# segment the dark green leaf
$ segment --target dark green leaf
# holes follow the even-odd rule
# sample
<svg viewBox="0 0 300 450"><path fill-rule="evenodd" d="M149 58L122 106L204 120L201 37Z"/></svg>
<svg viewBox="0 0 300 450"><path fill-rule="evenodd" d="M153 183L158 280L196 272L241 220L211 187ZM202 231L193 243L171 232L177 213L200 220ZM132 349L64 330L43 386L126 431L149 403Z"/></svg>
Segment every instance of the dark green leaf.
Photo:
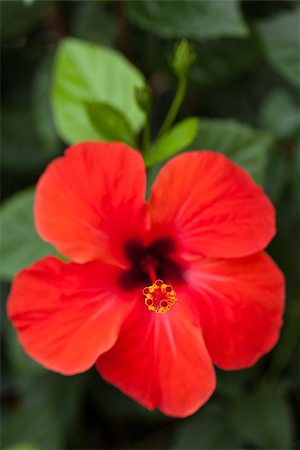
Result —
<svg viewBox="0 0 300 450"><path fill-rule="evenodd" d="M281 146L275 146L270 154L270 160L268 165L264 182L264 188L268 196L269 196L273 203L278 203L284 190L285 185L288 179L288 168L287 163L282 150Z"/></svg>
<svg viewBox="0 0 300 450"><path fill-rule="evenodd" d="M38 450L38 448L34 445L25 443L21 443L21 444L10 446L11 447L4 449L7 450Z"/></svg>
<svg viewBox="0 0 300 450"><path fill-rule="evenodd" d="M300 85L300 61L299 57L300 45L299 27L300 21L300 7L299 6L291 10L280 14L260 22L257 27L261 40L267 56L270 62L282 75L295 84Z"/></svg>
<svg viewBox="0 0 300 450"><path fill-rule="evenodd" d="M228 419L228 414L226 409L217 404L212 405L207 405L192 417L187 419L179 426L177 436L176 434L174 444L171 448L175 450L212 449L237 449L241 448L241 443L235 433Z"/></svg>
<svg viewBox="0 0 300 450"><path fill-rule="evenodd" d="M13 0L15 1L1 1L1 36L5 38L11 38L17 36L17 37L28 32L32 28L39 23L40 19L46 11L50 3L49 1L45 0L41 1L37 1L33 4L26 3L20 0L19 1Z"/></svg>
<svg viewBox="0 0 300 450"><path fill-rule="evenodd" d="M118 24L114 16L114 12L113 8L109 8L105 2L91 1L86 2L77 2L73 4L75 9L71 18L71 35L80 39L85 39L99 44L113 46L118 30Z"/></svg>
<svg viewBox="0 0 300 450"><path fill-rule="evenodd" d="M127 1L125 4L130 19L135 23L142 28L158 34L164 37L188 37L198 39L204 39L228 36L245 36L248 30L246 25L239 10L238 3L234 0L228 0L225 2L220 0L213 1L207 0L197 1L173 0L169 1L159 0L153 0L149 1L141 0L139 1Z"/></svg>
<svg viewBox="0 0 300 450"><path fill-rule="evenodd" d="M81 404L80 400L85 380L85 376L67 377L46 372L41 375L14 379L14 384L18 389L18 402L5 405L5 412L4 419L2 423L2 446L10 446L29 442L43 450L60 450L65 447L65 431L70 432L70 426L74 421Z"/></svg>
<svg viewBox="0 0 300 450"><path fill-rule="evenodd" d="M1 252L1 263L0 274L3 279L10 280L14 277L19 270L31 264L39 258L56 253L52 246L42 241L38 236L35 230L33 220L33 210L34 190L30 189L20 192L7 200L2 207L1 220L0 224L3 237Z"/></svg>
<svg viewBox="0 0 300 450"><path fill-rule="evenodd" d="M294 150L293 162L292 177L292 182L293 194L298 209L299 215L300 217L300 140L299 140L296 145L295 149Z"/></svg>
<svg viewBox="0 0 300 450"><path fill-rule="evenodd" d="M269 133L255 129L245 124L240 123L234 120L226 119L201 119L198 135L189 148L192 150L214 150L223 153L236 163L246 169L255 180L260 183L263 182L268 161L268 154L273 142L273 138Z"/></svg>
<svg viewBox="0 0 300 450"><path fill-rule="evenodd" d="M1 137L2 157L3 168L10 172L24 173L40 169L50 161L50 156L43 148L37 135L33 119L30 109L29 101L21 99L12 101L2 106L2 133Z"/></svg>
<svg viewBox="0 0 300 450"><path fill-rule="evenodd" d="M175 125L158 139L145 155L145 163L147 167L152 166L169 158L174 155L180 151L184 150L195 138L197 134L199 127L199 120L196 118L188 118L180 122Z"/></svg>
<svg viewBox="0 0 300 450"><path fill-rule="evenodd" d="M231 410L233 424L245 443L247 448L251 445L259 446L257 448L276 449L287 449L292 448L292 435L291 414L282 389L278 389L275 391L259 392L243 397L239 397Z"/></svg>
<svg viewBox="0 0 300 450"><path fill-rule="evenodd" d="M50 95L51 71L53 63L53 54L51 53L44 58L40 64L34 78L32 93L32 100L33 124L36 134L43 146L43 148L51 154L57 154L61 144L54 126L50 102Z"/></svg>
<svg viewBox="0 0 300 450"><path fill-rule="evenodd" d="M291 96L286 91L277 89L273 91L268 95L263 104L260 113L260 121L262 126L270 130L273 134L279 138L291 138L297 135L300 135L300 106L296 104ZM299 51L300 49L300 42L299 44Z"/></svg>
<svg viewBox="0 0 300 450"><path fill-rule="evenodd" d="M250 69L257 60L259 56L259 49L256 41L252 38L245 39L233 38L213 40L199 43L196 48L198 57L191 74L191 80L198 84L206 86L219 85L230 82L242 73Z"/></svg>
<svg viewBox="0 0 300 450"><path fill-rule="evenodd" d="M124 114L112 106L111 105L99 102L87 102L86 105L88 114L94 127L101 135L103 140L108 141L122 141L134 147L136 146L134 133L129 123Z"/></svg>
<svg viewBox="0 0 300 450"><path fill-rule="evenodd" d="M144 85L144 79L141 73L120 54L114 50L76 39L69 38L64 40L59 48L55 66L52 102L55 122L59 133L66 142L71 143L87 140L102 140L106 138L94 127L87 112L86 102L100 102L112 106L124 114L135 132L139 130L144 123L145 117L136 104L134 96L134 87Z"/></svg>
<svg viewBox="0 0 300 450"><path fill-rule="evenodd" d="M45 371L45 369L37 363L26 354L17 338L16 332L13 328L11 323L7 320L4 326L5 346L7 351L7 355L8 363L12 373L18 376L33 375L41 373Z"/></svg>

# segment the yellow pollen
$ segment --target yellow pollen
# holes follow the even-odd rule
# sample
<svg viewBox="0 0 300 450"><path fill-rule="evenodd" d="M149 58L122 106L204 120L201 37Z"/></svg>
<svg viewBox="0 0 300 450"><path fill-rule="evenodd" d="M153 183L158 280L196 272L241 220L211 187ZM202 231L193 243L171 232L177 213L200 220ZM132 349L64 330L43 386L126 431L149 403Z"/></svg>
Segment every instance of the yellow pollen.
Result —
<svg viewBox="0 0 300 450"><path fill-rule="evenodd" d="M176 294L172 286L165 283L161 280L156 280L151 286L147 286L143 289L143 293L145 297L145 304L149 310L154 312L158 314L163 314L169 311L175 303L177 301Z"/></svg>

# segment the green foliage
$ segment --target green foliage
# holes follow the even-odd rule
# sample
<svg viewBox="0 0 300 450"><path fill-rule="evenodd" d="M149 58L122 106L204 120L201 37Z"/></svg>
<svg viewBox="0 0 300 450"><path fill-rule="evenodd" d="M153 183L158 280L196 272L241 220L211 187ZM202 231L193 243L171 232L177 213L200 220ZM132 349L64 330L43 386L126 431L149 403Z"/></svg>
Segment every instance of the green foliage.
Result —
<svg viewBox="0 0 300 450"><path fill-rule="evenodd" d="M5 415L2 424L2 445L5 447L19 445L29 441L32 445L44 450L60 450L64 448L65 436L65 431L70 431L75 417L81 404L80 399L82 392L84 377L65 378L58 375L45 372L39 376L17 378L13 380L18 389L19 404L8 404L5 408Z"/></svg>
<svg viewBox="0 0 300 450"><path fill-rule="evenodd" d="M291 11L282 13L261 22L257 28L267 56L271 64L288 80L299 86L300 84L299 42L300 7L298 6Z"/></svg>
<svg viewBox="0 0 300 450"><path fill-rule="evenodd" d="M222 449L226 448L231 449L237 449L241 448L241 441L235 435L235 431L230 422L227 411L219 403L211 406L207 405L194 416L185 420L179 428L177 435L175 437L172 449L181 450L190 449L188 450L199 449Z"/></svg>
<svg viewBox="0 0 300 450"><path fill-rule="evenodd" d="M31 113L27 99L20 98L18 101L14 99L4 104L1 109L2 122L1 147L6 149L2 156L2 164L5 169L10 172L16 171L20 173L25 172L34 171L42 167L49 161L50 157L44 149L38 137L34 123L34 117Z"/></svg>
<svg viewBox="0 0 300 450"><path fill-rule="evenodd" d="M191 74L192 81L202 86L209 86L214 87L218 85L222 85L229 82L248 70L255 64L259 57L259 49L256 40L252 37L243 39L235 38L226 38L218 40L210 40L206 42L199 42L196 47L198 56L197 60Z"/></svg>
<svg viewBox="0 0 300 450"><path fill-rule="evenodd" d="M26 33L38 23L44 14L50 3L50 1L45 0L36 2L32 4L26 3L20 0L16 0L12 1L6 1L4 6L2 1L1 14L1 36L4 38L12 38Z"/></svg>
<svg viewBox="0 0 300 450"><path fill-rule="evenodd" d="M2 241L0 273L1 277L1 395L2 405L1 448L8 450L56 450L79 448L238 449L299 448L300 431L298 425L300 398L299 358L300 240L300 140L299 2L245 2L230 0L165 0L57 2L36 0L5 1L1 1L3 87L1 144L3 201L0 224ZM68 144L83 140L120 140L139 149L147 165L147 194L165 160L182 151L211 149L223 153L247 170L264 188L276 207L277 233L268 250L285 275L287 288L285 317L279 342L272 351L251 368L237 371L217 370L217 390L207 404L191 417L184 419L166 417L158 411L150 412L101 379L94 368L84 375L69 377L51 373L35 362L25 353L7 316L5 299L10 289L10 282L18 271L50 253L57 255L53 247L41 241L34 228L33 215L34 185L47 164L66 147L59 138ZM180 40L188 40L197 53L197 60L190 71L190 83L185 79L175 91L170 54ZM185 57L187 48L185 43L180 53Z"/></svg>
<svg viewBox="0 0 300 450"><path fill-rule="evenodd" d="M108 105L126 115L128 122L136 133L144 123L144 115L137 106L134 96L134 88L145 84L142 74L119 53L111 49L75 39L65 39L59 46L55 67L53 86L53 110L56 126L63 140L69 143L87 140L106 140L106 136L101 133L101 129L95 129L86 108L86 102L100 102Z"/></svg>
<svg viewBox="0 0 300 450"><path fill-rule="evenodd" d="M293 168L292 173L292 181L293 191L295 198L295 200L300 218L300 140L299 140L296 145L294 152Z"/></svg>
<svg viewBox="0 0 300 450"><path fill-rule="evenodd" d="M199 125L199 120L196 118L189 118L180 122L175 125L160 137L156 140L152 147L145 153L145 161L147 168L161 162L169 158L174 155L180 151L184 150L195 138L198 131Z"/></svg>
<svg viewBox="0 0 300 450"><path fill-rule="evenodd" d="M51 154L56 155L61 146L59 139L54 126L50 102L51 71L53 64L53 51L45 56L43 60L41 61L35 76L32 88L32 97L33 99L32 106L33 126L36 134L45 150Z"/></svg>
<svg viewBox="0 0 300 450"><path fill-rule="evenodd" d="M282 387L273 391L258 390L250 394L245 392L245 385L231 398L223 398L222 402L216 400L214 404L209 404L192 417L185 420L176 433L172 449L222 449L259 448L266 449L270 448L283 449L292 448L291 412L286 400L286 390Z"/></svg>
<svg viewBox="0 0 300 450"><path fill-rule="evenodd" d="M134 147L136 146L134 133L129 122L124 114L112 106L111 105L99 102L87 102L86 105L88 115L95 129L101 134L102 140L109 141L122 141Z"/></svg>
<svg viewBox="0 0 300 450"><path fill-rule="evenodd" d="M134 1L130 0L126 2L126 7L129 18L135 23L142 28L160 35L164 37L187 37L197 39L204 39L221 37L226 36L245 36L248 31L239 10L238 3L234 0L228 0L225 2L220 0L212 1L208 0L196 1L175 0L167 1L162 0L140 1Z"/></svg>
<svg viewBox="0 0 300 450"><path fill-rule="evenodd" d="M263 126L268 129L277 137L281 139L285 139L300 135L300 107L286 91L277 89L270 92L263 104L260 113L260 121Z"/></svg>
<svg viewBox="0 0 300 450"><path fill-rule="evenodd" d="M231 413L232 415L231 422L241 438L246 444L248 448L253 445L258 448L266 448L287 449L292 447L292 433L290 416L291 412L286 401L283 389L278 389L274 391L261 392L259 391L236 400L236 403L232 409Z"/></svg>
<svg viewBox="0 0 300 450"><path fill-rule="evenodd" d="M265 131L257 130L245 124L240 123L234 120L222 119L201 119L199 130L197 137L189 147L190 150L214 150L222 153L247 170L256 181L260 183L263 182L268 160L268 154L273 142L272 136Z"/></svg>
<svg viewBox="0 0 300 450"><path fill-rule="evenodd" d="M33 221L33 208L34 190L30 189L20 192L6 201L2 208L1 219L1 231L6 239L2 242L1 255L1 263L0 274L2 279L11 280L19 270L33 263L38 259L51 254L55 254L53 247L43 242L36 233Z"/></svg>

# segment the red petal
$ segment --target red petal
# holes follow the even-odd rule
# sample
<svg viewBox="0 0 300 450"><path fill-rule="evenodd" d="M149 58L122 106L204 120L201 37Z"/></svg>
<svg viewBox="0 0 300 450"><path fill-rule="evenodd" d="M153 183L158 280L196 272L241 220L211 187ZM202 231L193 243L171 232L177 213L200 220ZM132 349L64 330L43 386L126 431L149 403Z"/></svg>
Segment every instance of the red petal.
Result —
<svg viewBox="0 0 300 450"><path fill-rule="evenodd" d="M74 263L65 264L53 257L48 257L36 263L29 268L20 272L14 281L8 303L8 313L18 334L19 339L27 353L47 368L66 374L72 374L84 371L93 365L100 354L108 350L116 342L121 324L132 304L127 300L120 297L120 293L115 289L117 272L115 268L98 262L94 262L81 265Z"/></svg>
<svg viewBox="0 0 300 450"><path fill-rule="evenodd" d="M185 153L176 157L166 164L159 174L154 184L149 204L155 234L171 233L176 237L183 255L186 259L194 259L199 256L206 255L212 257L239 257L248 255L264 249L275 233L274 214L274 208L260 187L256 186L248 174L242 169L222 155L211 151Z"/></svg>
<svg viewBox="0 0 300 450"><path fill-rule="evenodd" d="M207 259L194 263L188 274L189 283L195 291L191 295L199 310L205 343L214 363L222 369L239 369L253 365L256 361L276 344L282 323L282 317L284 305L284 277L272 259L264 252L245 258L229 260L211 260Z"/></svg>
<svg viewBox="0 0 300 450"><path fill-rule="evenodd" d="M111 350L100 357L97 363L97 368L105 379L151 410L157 407L167 415L178 417L184 417L193 413L209 399L215 387L215 377L214 370L205 347L199 326L194 323L191 311L184 306L184 299L179 299L171 311L163 315L148 311L142 303L128 318L125 322L117 342Z"/></svg>
<svg viewBox="0 0 300 450"><path fill-rule="evenodd" d="M136 237L144 233L146 225L145 184L145 170L141 155L124 144L116 143L85 142L75 145L68 149L64 157L58 158L50 164L41 178L37 186L35 206L35 217L37 230L42 238L51 243L64 255L78 262L85 262L95 259L101 259L109 262L122 264L123 256L123 243L127 238Z"/></svg>

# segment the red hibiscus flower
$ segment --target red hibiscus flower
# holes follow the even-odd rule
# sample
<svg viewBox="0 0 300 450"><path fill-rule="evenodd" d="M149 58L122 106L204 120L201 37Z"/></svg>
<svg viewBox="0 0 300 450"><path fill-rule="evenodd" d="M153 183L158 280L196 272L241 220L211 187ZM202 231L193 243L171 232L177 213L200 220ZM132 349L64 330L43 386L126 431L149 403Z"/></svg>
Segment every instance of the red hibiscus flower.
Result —
<svg viewBox="0 0 300 450"><path fill-rule="evenodd" d="M271 258L263 251L275 233L273 207L261 188L256 185L245 171L220 154L210 151L184 153L169 161L160 172L153 186L149 201L145 202L146 177L142 156L124 144L85 142L74 146L50 164L38 183L34 210L37 229L41 237L55 246L59 252L73 261L65 263L54 257L47 257L19 273L14 282L8 304L8 312L23 346L27 353L47 368L68 375L85 371L95 364L102 377L149 409L157 407L167 415L182 417L192 414L210 397L215 388L215 375L213 364L223 369L238 369L251 366L277 342L282 321L284 290L283 276Z"/></svg>

